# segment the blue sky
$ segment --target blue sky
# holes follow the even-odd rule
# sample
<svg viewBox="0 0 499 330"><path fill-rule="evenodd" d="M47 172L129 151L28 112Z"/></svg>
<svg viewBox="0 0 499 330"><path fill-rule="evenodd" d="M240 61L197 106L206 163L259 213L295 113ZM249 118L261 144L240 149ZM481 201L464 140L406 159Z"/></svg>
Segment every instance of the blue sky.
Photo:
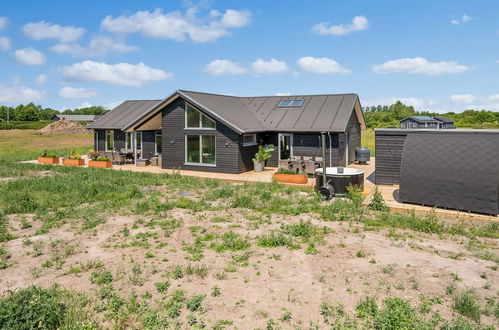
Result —
<svg viewBox="0 0 499 330"><path fill-rule="evenodd" d="M421 110L446 111L461 111L467 108L499 110L499 1L401 1L270 1L266 0L242 1L71 1L32 1L4 1L0 2L0 104L14 105L31 101L55 109L73 108L91 104L112 106L126 99L155 99L165 97L178 88L235 95L309 94L354 92L359 94L363 105L390 104L399 99Z"/></svg>

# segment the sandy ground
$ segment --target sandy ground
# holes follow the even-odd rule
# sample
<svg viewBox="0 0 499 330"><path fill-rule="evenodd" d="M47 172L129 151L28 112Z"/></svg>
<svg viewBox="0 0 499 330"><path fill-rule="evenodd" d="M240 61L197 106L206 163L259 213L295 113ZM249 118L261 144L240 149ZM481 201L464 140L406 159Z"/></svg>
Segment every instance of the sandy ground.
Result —
<svg viewBox="0 0 499 330"><path fill-rule="evenodd" d="M40 235L33 235L41 225L30 216L10 216L10 225L17 238L6 243L10 267L0 271L0 293L34 284L46 287L57 283L67 288L79 290L92 294L98 286L90 282L91 269L75 274L66 274L71 265L98 260L113 273L113 284L124 297L135 291L139 296L149 291L154 299L159 296L153 283L163 281L176 265L203 264L208 268L208 275L203 278L192 274L179 279L167 278L171 285L168 292L178 289L186 290L188 296L205 293L203 318L208 325L213 325L218 319L234 320L234 327L242 329L264 328L268 318L279 319L286 308L293 315L289 325L307 324L311 321L323 324L319 305L325 301L344 304L347 311L353 312L356 304L364 296L375 296L379 302L386 296L393 295L408 299L416 306L421 303L421 295L442 297L442 304L432 306L446 318L453 318L452 299L444 290L453 282L459 289L473 288L483 301L485 297L498 295L499 272L489 269L496 263L478 258L476 249L470 248L470 239L460 236L439 236L399 230L366 231L361 224L342 222L324 222L309 214L294 216L272 215L269 222L255 226L255 217L250 211L234 209L222 211L206 211L194 214L181 208L168 211L167 218L181 220L183 225L173 230L169 236L160 228L145 225L156 216L138 216L122 215L112 217L95 229L82 232L74 222ZM305 246L292 251L284 247L262 248L256 245L256 236L285 224L296 223L301 220L309 221L318 226L327 226L332 230L325 238L325 243L317 246L318 254L305 254ZM209 248L203 249L204 259L194 262L187 260L188 254L183 248L194 241L194 236L209 232L220 233L231 230L249 238L252 243L248 265L237 264L234 271L223 270L231 263L232 255L241 255L245 252L229 252L219 253ZM138 233L149 233L151 237L142 239L151 246L129 246ZM42 263L57 255L64 261L61 266L42 267ZM497 249L497 240L479 239L481 246ZM222 294L218 297L211 297L213 286L218 286ZM229 218L230 222L211 222L215 216ZM482 324L494 324L494 319L482 315ZM132 274L133 265L140 265L140 275ZM20 229L26 221L32 223L32 228ZM152 252L154 256L146 259L146 251ZM128 237L124 233L124 227L130 231ZM365 256L357 256L360 250Z"/></svg>

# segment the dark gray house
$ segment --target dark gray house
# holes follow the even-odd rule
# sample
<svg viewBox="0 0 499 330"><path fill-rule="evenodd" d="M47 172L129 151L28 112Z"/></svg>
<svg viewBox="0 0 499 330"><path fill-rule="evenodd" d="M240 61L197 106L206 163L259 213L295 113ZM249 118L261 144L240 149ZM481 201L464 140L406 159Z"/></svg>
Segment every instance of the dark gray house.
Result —
<svg viewBox="0 0 499 330"><path fill-rule="evenodd" d="M409 129L418 129L422 128L427 129L444 129L455 128L453 120L449 118L441 116L432 117L426 116L411 116L400 120L400 128Z"/></svg>
<svg viewBox="0 0 499 330"><path fill-rule="evenodd" d="M328 133L326 162L332 166L347 165L354 161L356 147L360 146L361 130L366 128L359 98L356 94L305 95L283 96L242 97L179 90L162 100L150 100L126 101L88 126L95 132L95 150L100 151L116 151L124 149L133 151L137 160L161 155L162 168L233 173L241 173L253 169L252 159L257 151L259 144L274 144L276 148L272 158L267 161L267 166L277 166L280 159L289 159L294 156L311 157L321 157L320 132Z"/></svg>

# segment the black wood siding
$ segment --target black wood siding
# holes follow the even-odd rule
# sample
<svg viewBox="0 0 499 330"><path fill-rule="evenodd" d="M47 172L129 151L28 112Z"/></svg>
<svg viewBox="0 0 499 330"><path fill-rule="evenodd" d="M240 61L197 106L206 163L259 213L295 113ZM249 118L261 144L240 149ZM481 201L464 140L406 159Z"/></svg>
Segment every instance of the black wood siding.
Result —
<svg viewBox="0 0 499 330"><path fill-rule="evenodd" d="M375 178L376 184L393 185L398 185L400 182L400 173L402 156L405 140L408 132L401 130L399 131L375 131L375 148L376 152L375 173Z"/></svg>
<svg viewBox="0 0 499 330"><path fill-rule="evenodd" d="M119 130L114 130L114 150L118 151L125 148L125 133Z"/></svg>
<svg viewBox="0 0 499 330"><path fill-rule="evenodd" d="M212 118L216 123L216 130L190 129L185 129L185 115L184 111L185 107L185 101L180 98L167 106L163 111L162 140L163 138L162 157L162 167L168 169L180 169L202 171L228 173L239 173L246 167L242 165L241 154L240 135L222 123ZM216 166L189 165L185 165L185 134L193 134L214 135L216 140Z"/></svg>
<svg viewBox="0 0 499 330"><path fill-rule="evenodd" d="M361 146L361 129L360 124L355 111L353 111L349 121L348 126L349 139L348 144L349 148L348 153L349 164L355 162L355 148Z"/></svg>
<svg viewBox="0 0 499 330"><path fill-rule="evenodd" d="M142 158L150 159L155 153L155 131L142 131Z"/></svg>

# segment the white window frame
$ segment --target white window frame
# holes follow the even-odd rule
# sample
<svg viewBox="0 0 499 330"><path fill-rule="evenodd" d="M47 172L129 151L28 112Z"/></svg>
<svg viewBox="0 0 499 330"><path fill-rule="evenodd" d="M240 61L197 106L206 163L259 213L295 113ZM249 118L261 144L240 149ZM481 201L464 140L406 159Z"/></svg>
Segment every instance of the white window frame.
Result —
<svg viewBox="0 0 499 330"><path fill-rule="evenodd" d="M161 150L158 151L157 136L160 135L162 139L162 131L155 131L155 140L154 138L155 144L155 154L157 155L161 155Z"/></svg>
<svg viewBox="0 0 499 330"><path fill-rule="evenodd" d="M242 146L244 147L257 145L257 134L253 133L251 134L243 134L242 141L243 141ZM244 137L247 136L251 136L253 137L253 141L249 142L244 142Z"/></svg>
<svg viewBox="0 0 499 330"><path fill-rule="evenodd" d="M200 111L189 103L185 102L184 115L184 129L191 130L216 130L216 125L216 121L211 118ZM187 107L190 107L196 111L200 114L199 119L199 127L188 127L187 120ZM207 117L210 120L214 122L215 126L215 127L204 127L202 126L202 122L203 116Z"/></svg>
<svg viewBox="0 0 499 330"><path fill-rule="evenodd" d="M125 132L125 150L133 150L133 141L134 141L133 137L133 133L131 132ZM130 144L130 148L128 148L128 144Z"/></svg>
<svg viewBox="0 0 499 330"><path fill-rule="evenodd" d="M216 167L217 160L216 135L212 134L185 134L184 137L184 165L197 166ZM214 164L202 163L202 154L203 136L213 136L215 140L214 147L215 145L215 162ZM187 162L187 137L189 136L199 136L200 138L200 146L199 144L200 152L200 161L199 163Z"/></svg>
<svg viewBox="0 0 499 330"><path fill-rule="evenodd" d="M114 130L105 130L105 151L108 152L114 151L115 142L114 135ZM108 146L108 134L109 132L112 137L113 145L113 149L109 149Z"/></svg>

